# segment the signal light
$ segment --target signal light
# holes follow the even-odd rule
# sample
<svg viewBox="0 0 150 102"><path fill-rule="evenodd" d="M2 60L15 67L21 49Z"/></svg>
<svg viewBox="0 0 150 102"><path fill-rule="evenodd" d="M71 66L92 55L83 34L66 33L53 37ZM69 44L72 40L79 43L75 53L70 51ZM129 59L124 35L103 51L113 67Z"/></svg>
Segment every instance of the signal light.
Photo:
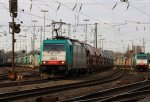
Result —
<svg viewBox="0 0 150 102"><path fill-rule="evenodd" d="M17 23L10 22L9 25L9 27L13 29L13 24L14 26L14 32L16 33L20 33L21 29L20 28L20 24L15 24Z"/></svg>
<svg viewBox="0 0 150 102"><path fill-rule="evenodd" d="M20 33L21 29L20 28L20 24L15 24L15 28L14 32L16 33Z"/></svg>
<svg viewBox="0 0 150 102"><path fill-rule="evenodd" d="M128 2L128 0L119 0L122 2Z"/></svg>
<svg viewBox="0 0 150 102"><path fill-rule="evenodd" d="M9 0L9 10L12 14L13 13L17 12L18 7L17 0Z"/></svg>
<svg viewBox="0 0 150 102"><path fill-rule="evenodd" d="M64 64L66 62L63 61L60 63Z"/></svg>
<svg viewBox="0 0 150 102"><path fill-rule="evenodd" d="M46 64L46 61L42 61L42 64Z"/></svg>
<svg viewBox="0 0 150 102"><path fill-rule="evenodd" d="M23 50L22 49L22 53L25 53L27 51Z"/></svg>

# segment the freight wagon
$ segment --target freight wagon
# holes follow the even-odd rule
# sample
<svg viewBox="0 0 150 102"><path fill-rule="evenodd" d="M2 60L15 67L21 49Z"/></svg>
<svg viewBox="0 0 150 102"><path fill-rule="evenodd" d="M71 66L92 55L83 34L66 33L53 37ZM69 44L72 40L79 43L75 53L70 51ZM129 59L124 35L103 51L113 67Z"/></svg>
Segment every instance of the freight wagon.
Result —
<svg viewBox="0 0 150 102"><path fill-rule="evenodd" d="M39 68L40 59L39 56L40 58L39 54L33 54L31 55L23 56L19 56L15 58L15 65L19 67L24 67L35 68Z"/></svg>

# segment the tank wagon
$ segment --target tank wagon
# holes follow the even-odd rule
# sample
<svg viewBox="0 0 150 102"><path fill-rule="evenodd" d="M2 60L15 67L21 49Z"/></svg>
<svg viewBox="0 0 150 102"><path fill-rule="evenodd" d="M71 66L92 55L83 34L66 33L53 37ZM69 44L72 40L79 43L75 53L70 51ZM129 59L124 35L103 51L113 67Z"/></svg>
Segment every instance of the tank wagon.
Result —
<svg viewBox="0 0 150 102"><path fill-rule="evenodd" d="M138 53L134 55L134 56L129 58L125 57L119 57L114 60L115 66L121 68L132 68L139 71L144 71L148 69L149 68L148 65L148 55L144 53Z"/></svg>
<svg viewBox="0 0 150 102"><path fill-rule="evenodd" d="M84 74L88 72L92 72L105 70L109 69L113 67L113 56L108 53L104 52L103 52L99 49L92 47L92 46L85 43L80 42L80 41L61 36L57 36L56 38L44 40L41 48L40 55L40 73L45 74L52 76L67 75L71 75L76 74L74 75Z"/></svg>

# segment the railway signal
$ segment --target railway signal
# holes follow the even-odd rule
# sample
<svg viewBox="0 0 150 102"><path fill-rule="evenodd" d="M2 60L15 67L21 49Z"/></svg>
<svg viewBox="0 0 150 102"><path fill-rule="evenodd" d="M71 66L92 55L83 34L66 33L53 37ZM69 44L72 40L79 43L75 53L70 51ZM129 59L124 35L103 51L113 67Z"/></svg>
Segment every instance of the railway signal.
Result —
<svg viewBox="0 0 150 102"><path fill-rule="evenodd" d="M122 2L128 2L128 0L119 0Z"/></svg>
<svg viewBox="0 0 150 102"><path fill-rule="evenodd" d="M20 24L15 24L15 28L14 32L16 33L20 33L21 29L20 28Z"/></svg>
<svg viewBox="0 0 150 102"><path fill-rule="evenodd" d="M9 0L9 9L10 15L12 18L12 22L9 23L10 28L12 28L12 72L10 72L10 76L9 74L11 80L16 80L16 78L17 74L16 74L14 66L15 66L14 61L15 57L14 48L15 39L14 38L14 33L19 33L20 31L20 24L16 24L15 21L16 16L17 18L18 4L18 0Z"/></svg>
<svg viewBox="0 0 150 102"><path fill-rule="evenodd" d="M14 32L16 33L20 33L21 29L20 28L20 24L17 24L14 22L15 23L11 22L9 23L9 27L13 29L13 24L14 26Z"/></svg>
<svg viewBox="0 0 150 102"><path fill-rule="evenodd" d="M15 19L17 16L18 7L17 0L9 0L9 12L14 14Z"/></svg>

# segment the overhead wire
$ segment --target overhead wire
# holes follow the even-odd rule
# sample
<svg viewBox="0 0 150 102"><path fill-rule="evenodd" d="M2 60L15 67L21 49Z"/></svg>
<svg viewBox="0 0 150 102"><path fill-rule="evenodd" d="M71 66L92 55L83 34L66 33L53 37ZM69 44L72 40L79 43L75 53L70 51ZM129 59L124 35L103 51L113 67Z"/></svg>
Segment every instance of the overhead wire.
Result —
<svg viewBox="0 0 150 102"><path fill-rule="evenodd" d="M29 13L29 14L26 15L30 15L38 18L44 19L43 17L37 15L34 15L28 12L24 12L24 13ZM41 0L35 0L35 1L41 1ZM70 10L72 10L72 8L69 7ZM46 20L51 20L51 19L48 19L46 18ZM67 4L67 3L62 3L62 4ZM56 0L52 0L52 1L56 1ZM86 4L86 3L82 3L82 4ZM148 16L150 16L148 13ZM118 24L118 26L121 26ZM144 13L143 11L142 13ZM79 13L78 11L77 11ZM52 2L51 2L52 3ZM58 4L59 4L59 3ZM88 4L88 3L87 3ZM35 5L35 4L34 5ZM130 4L131 5L131 4ZM67 6L67 5L66 5ZM76 11L75 11L76 12ZM147 14L147 13L146 13ZM97 20L97 19L96 19Z"/></svg>
<svg viewBox="0 0 150 102"><path fill-rule="evenodd" d="M105 23L95 18L83 13L84 12L80 12L76 10L74 10L74 11L83 15L94 20L99 21L102 23ZM68 6L63 4L63 3L60 2L55 0L50 0L56 2L57 3L61 3L62 5L63 6L71 10L73 9L69 7Z"/></svg>
<svg viewBox="0 0 150 102"><path fill-rule="evenodd" d="M44 18L44 17L32 14L24 11L24 14L30 15L41 19L44 19ZM6 4L4 8L8 10L10 9L7 7L6 6ZM45 18L46 20L50 20L51 22L51 19L47 18ZM19 13L23 11L18 11Z"/></svg>
<svg viewBox="0 0 150 102"><path fill-rule="evenodd" d="M108 7L104 5L109 5L104 3L101 3L95 0L95 5L99 5L104 7L108 9L113 9L110 7ZM113 4L109 4L110 5L111 6L115 4Z"/></svg>
<svg viewBox="0 0 150 102"><path fill-rule="evenodd" d="M150 17L150 13L149 15L148 13L141 10L135 6L131 4L129 5L131 6L137 10Z"/></svg>

